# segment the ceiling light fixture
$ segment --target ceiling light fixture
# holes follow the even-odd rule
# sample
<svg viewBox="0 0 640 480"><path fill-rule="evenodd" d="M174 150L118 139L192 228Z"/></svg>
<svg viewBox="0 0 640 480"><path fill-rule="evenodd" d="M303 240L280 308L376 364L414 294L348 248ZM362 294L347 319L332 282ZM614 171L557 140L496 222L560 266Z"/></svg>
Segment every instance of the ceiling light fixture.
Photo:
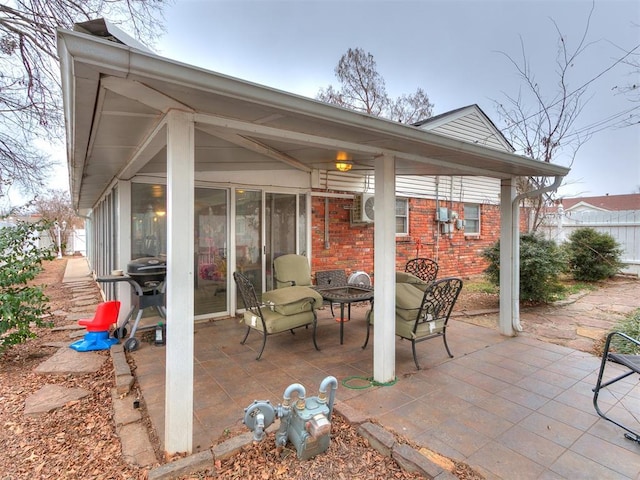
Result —
<svg viewBox="0 0 640 480"><path fill-rule="evenodd" d="M347 160L343 160L339 161L336 161L335 165L337 170L341 172L348 172L346 171L352 170L351 169L353 165L351 161Z"/></svg>
<svg viewBox="0 0 640 480"><path fill-rule="evenodd" d="M338 171L342 172L346 172L351 170L353 165L352 161L349 158L347 152L339 151L336 157L336 161L335 166Z"/></svg>

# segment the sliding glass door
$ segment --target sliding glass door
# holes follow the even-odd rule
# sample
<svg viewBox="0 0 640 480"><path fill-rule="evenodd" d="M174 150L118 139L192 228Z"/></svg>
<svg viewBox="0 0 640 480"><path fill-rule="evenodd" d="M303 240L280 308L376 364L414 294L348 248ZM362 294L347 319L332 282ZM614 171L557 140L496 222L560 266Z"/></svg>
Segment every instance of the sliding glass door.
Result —
<svg viewBox="0 0 640 480"><path fill-rule="evenodd" d="M194 307L196 315L228 312L228 298L227 294L228 284L227 252L228 236L228 193L227 189L202 188L195 188L195 217L194 221L195 235Z"/></svg>
<svg viewBox="0 0 640 480"><path fill-rule="evenodd" d="M205 318L209 316L223 316L231 314L234 286L232 271L238 271L249 277L259 297L263 290L274 289L272 266L276 256L291 253L308 254L307 239L307 194L274 192L259 190L196 187L195 192L194 229L194 304L196 317ZM132 258L166 255L166 186L157 184L132 183ZM236 297L236 308L244 308L240 299Z"/></svg>

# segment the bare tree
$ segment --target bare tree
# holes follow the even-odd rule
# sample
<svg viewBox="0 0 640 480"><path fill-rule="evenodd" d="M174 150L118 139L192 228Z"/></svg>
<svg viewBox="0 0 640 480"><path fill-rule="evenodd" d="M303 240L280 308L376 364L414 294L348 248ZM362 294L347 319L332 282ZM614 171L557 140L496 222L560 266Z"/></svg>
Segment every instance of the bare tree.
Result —
<svg viewBox="0 0 640 480"><path fill-rule="evenodd" d="M622 49L623 53L621 60L629 69L629 75L631 80L625 84L618 86L614 86L612 89L625 96L633 106L622 120L620 126L626 127L640 124L640 44L629 51ZM640 29L640 25L635 25L635 27Z"/></svg>
<svg viewBox="0 0 640 480"><path fill-rule="evenodd" d="M535 159L549 163L554 161L561 152L568 156L570 167L579 149L590 137L589 131L581 131L576 127L576 123L585 104L590 81L575 89L571 89L569 75L574 64L590 45L587 41L589 21L593 12L592 6L582 37L574 48L569 47L557 24L553 21L558 37L558 49L556 57L556 88L550 94L543 91L543 87L538 83L529 63L524 44L521 38L521 57L518 61L506 53L501 52L513 66L522 80L523 86L515 97L505 93L506 102L493 101L504 125L503 133L507 136L518 152ZM530 231L535 231L544 219L545 207L552 204L554 191L544 195L529 199L527 205L532 208L533 218L529 226ZM552 180L545 177L519 178L518 191L524 193L547 186Z"/></svg>
<svg viewBox="0 0 640 480"><path fill-rule="evenodd" d="M53 139L61 137L62 127L61 102L58 59L56 47L56 27L71 28L74 23L107 16L112 22L133 30L134 35L143 40L152 42L161 31L162 9L168 0L126 0L120 1L98 0L14 0L0 3L0 198L4 195L9 186L15 185L25 192L33 192L42 186L51 164L48 154L35 147L35 139Z"/></svg>
<svg viewBox="0 0 640 480"><path fill-rule="evenodd" d="M530 66L522 38L521 43L521 58L517 61L508 54L501 52L514 67L521 78L523 86L515 97L505 94L506 102L493 101L504 124L503 131L519 153L546 162L554 162L562 152L569 160L569 167L573 164L580 147L596 133L611 128L618 128L638 123L640 105L631 107L585 127L577 128L577 122L586 103L590 85L611 70L625 64L630 65L637 75L640 44L628 49L618 47L622 53L591 78L576 87L570 86L570 75L578 61L588 62L585 53L594 42L587 41L591 19L595 8L594 2L587 17L582 35L575 46L570 47L555 21L552 20L558 37L555 77L556 88L550 91L543 91ZM533 214L528 229L536 231L545 218L546 209L554 204L555 191L527 200L527 206L531 207ZM518 186L519 192L527 192L547 186L551 180L543 177L521 178ZM638 102L638 87L637 82L617 89L628 96L631 102Z"/></svg>
<svg viewBox="0 0 640 480"><path fill-rule="evenodd" d="M432 115L433 104L430 103L427 94L420 88L413 94L401 96L394 100L387 95L384 78L377 71L375 59L371 53L367 53L361 48L350 49L342 56L335 70L335 75L339 82L340 87L329 86L325 89L321 88L316 99L376 116L384 117L398 122L410 124L428 118Z"/></svg>
<svg viewBox="0 0 640 480"><path fill-rule="evenodd" d="M83 219L77 216L73 208L71 200L68 192L60 190L49 190L42 196L35 199L31 208L32 214L39 216L49 224L49 234L54 244L59 247L63 248L66 243L66 239L69 233L75 228L81 228L84 223ZM61 245L57 245L57 237L55 227L56 222L62 230L61 235Z"/></svg>

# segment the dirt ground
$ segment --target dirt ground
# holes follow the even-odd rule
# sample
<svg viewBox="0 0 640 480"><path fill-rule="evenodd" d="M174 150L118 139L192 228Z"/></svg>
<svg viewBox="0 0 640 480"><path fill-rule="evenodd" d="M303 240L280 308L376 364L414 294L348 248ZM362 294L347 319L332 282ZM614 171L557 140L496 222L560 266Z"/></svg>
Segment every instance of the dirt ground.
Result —
<svg viewBox="0 0 640 480"><path fill-rule="evenodd" d="M69 341L69 332L53 332L48 328L35 328L38 337L9 349L0 358L0 443L2 450L0 457L0 476L1 480L37 479L141 479L146 476L137 469L128 467L121 454L120 441L115 431L111 409L111 390L114 386L113 367L107 352L102 353L108 358L97 374L78 376L54 376L37 374L33 370L55 352L57 348L42 346L45 342ZM70 388L80 387L92 392L90 396L78 401L69 403L62 408L36 418L23 415L26 399L47 384L55 384ZM60 288L66 263L64 259L46 263L46 269L38 278L36 283L47 285L45 291L50 300L50 311L59 313L46 318L56 326L67 324L65 312L69 312L69 298L65 289Z"/></svg>
<svg viewBox="0 0 640 480"><path fill-rule="evenodd" d="M112 416L111 391L115 386L112 363L107 352L101 352L107 359L102 369L95 374L79 376L55 376L37 374L33 370L58 349L45 343L69 341L69 331L54 332L49 328L35 328L36 338L10 349L0 357L0 443L2 450L0 457L0 480L37 479L121 479L142 480L147 478L148 469L129 466L122 456L120 441L116 433ZM325 478L332 479L387 479L408 480L422 477L402 470L393 460L378 454L340 415L334 414L331 446L327 452L305 462L298 461L294 452L288 449L275 450L274 441L266 440L238 456L224 462L216 462L215 468L182 479L203 479L210 478L233 479ZM40 274L35 283L45 286L52 314L46 320L57 326L67 325L66 313L71 311L70 293L61 286L67 259L46 262L44 273ZM56 411L37 417L23 415L26 399L47 384L56 384L69 388L79 387L92 391L91 395L75 402L70 402ZM465 465L447 463L459 479L478 480L484 478Z"/></svg>

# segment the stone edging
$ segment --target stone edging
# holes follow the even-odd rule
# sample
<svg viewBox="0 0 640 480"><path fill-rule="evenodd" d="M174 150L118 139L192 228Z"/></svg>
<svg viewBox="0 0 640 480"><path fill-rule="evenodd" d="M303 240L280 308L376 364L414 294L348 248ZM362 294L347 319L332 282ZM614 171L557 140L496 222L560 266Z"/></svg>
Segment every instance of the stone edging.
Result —
<svg viewBox="0 0 640 480"><path fill-rule="evenodd" d="M378 425L367 421L361 413L345 404L336 403L334 410L343 416L351 424L358 427L357 431L360 435L368 440L372 448L384 455L392 458L405 470L419 473L427 479L448 480L454 480L459 478L432 461L419 451L408 445L396 441L394 435ZM224 460L239 452L242 448L253 443L253 433L249 431L214 446L211 450L206 450L154 468L148 474L148 480L166 480L173 479L179 476L192 474L198 471L213 468L215 460Z"/></svg>

